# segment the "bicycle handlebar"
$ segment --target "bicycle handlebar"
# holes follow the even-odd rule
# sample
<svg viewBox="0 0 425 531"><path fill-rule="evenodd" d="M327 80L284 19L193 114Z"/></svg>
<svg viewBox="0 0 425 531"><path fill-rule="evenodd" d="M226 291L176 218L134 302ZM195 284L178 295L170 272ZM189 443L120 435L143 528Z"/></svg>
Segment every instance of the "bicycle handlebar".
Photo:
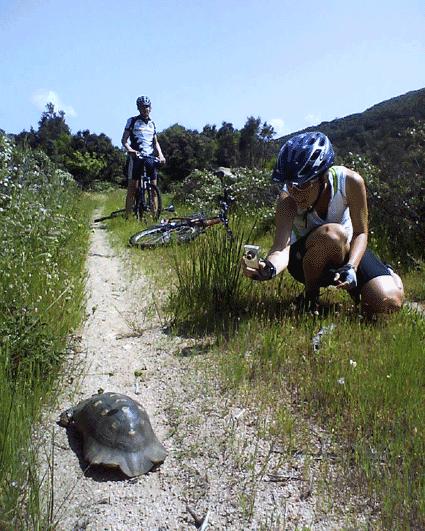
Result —
<svg viewBox="0 0 425 531"><path fill-rule="evenodd" d="M158 168L160 165L160 159L157 157L150 155L144 155L139 152L136 156L146 164L151 167Z"/></svg>

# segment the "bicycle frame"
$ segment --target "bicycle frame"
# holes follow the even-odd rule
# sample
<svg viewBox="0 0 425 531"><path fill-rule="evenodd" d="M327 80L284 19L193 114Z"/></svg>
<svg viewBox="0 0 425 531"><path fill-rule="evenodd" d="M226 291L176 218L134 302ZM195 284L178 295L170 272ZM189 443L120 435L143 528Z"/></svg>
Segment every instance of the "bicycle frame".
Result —
<svg viewBox="0 0 425 531"><path fill-rule="evenodd" d="M229 226L228 213L231 205L234 201L234 198L230 196L225 189L223 198L221 198L219 202L220 208L220 213L216 216L208 218L203 213L190 215L192 216L175 217L163 220L160 224L164 226L164 230L168 230L170 228L175 227L181 224L195 226L200 226L204 229L214 225L222 223L224 226L229 237L233 239L233 234Z"/></svg>
<svg viewBox="0 0 425 531"><path fill-rule="evenodd" d="M138 176L138 181L136 193L135 197L134 212L139 222L143 212L147 212L153 200L151 193L151 185L152 177L147 174L146 165L147 160L152 159L152 163L155 168L159 166L159 160L155 157L139 157L144 161L143 168L143 175ZM145 194L146 190L148 197L148 204L146 204L145 198Z"/></svg>
<svg viewBox="0 0 425 531"><path fill-rule="evenodd" d="M228 239L233 239L233 234L229 226L228 213L231 204L233 200L225 190L224 196L220 201L220 212L217 216L207 217L204 213L194 214L189 216L175 217L162 220L160 224L154 225L132 235L129 240L129 244L133 246L146 247L153 247L171 242L174 234L177 242L183 243L194 239L209 227L222 223L226 230Z"/></svg>
<svg viewBox="0 0 425 531"><path fill-rule="evenodd" d="M137 187L135 200L134 211L135 215L139 220L141 213L147 210L147 206L145 200L145 192L148 188L148 186L151 182L151 177L146 175L146 168L144 168L143 176L139 176Z"/></svg>

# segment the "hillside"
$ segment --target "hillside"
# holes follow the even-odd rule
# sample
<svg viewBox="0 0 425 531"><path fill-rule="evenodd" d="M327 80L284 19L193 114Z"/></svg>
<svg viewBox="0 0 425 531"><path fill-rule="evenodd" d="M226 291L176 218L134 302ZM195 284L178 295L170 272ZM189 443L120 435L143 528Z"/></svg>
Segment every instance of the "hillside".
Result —
<svg viewBox="0 0 425 531"><path fill-rule="evenodd" d="M375 105L363 112L326 122L304 129L303 131L321 130L330 137L336 149L337 155L343 157L349 152L367 156L389 175L395 176L401 173L419 174L423 176L425 157L424 145L425 141L425 87L390 99ZM276 141L279 146L295 133L281 138Z"/></svg>

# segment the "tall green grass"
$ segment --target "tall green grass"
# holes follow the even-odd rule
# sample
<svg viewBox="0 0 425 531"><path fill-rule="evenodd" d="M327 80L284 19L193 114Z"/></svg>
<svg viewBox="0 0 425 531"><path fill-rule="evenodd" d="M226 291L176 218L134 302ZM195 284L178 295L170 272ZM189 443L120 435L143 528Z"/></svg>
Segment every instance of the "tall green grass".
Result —
<svg viewBox="0 0 425 531"><path fill-rule="evenodd" d="M213 227L200 237L186 246L178 245L173 248L174 267L177 278L177 290L172 290L169 304L170 312L175 323L183 324L187 332L205 331L213 331L225 333L228 327L233 325L236 316L241 312L247 285L243 281L240 264L240 260L243 250L243 244L245 231L240 225L233 223L234 238L230 238L222 227Z"/></svg>
<svg viewBox="0 0 425 531"><path fill-rule="evenodd" d="M38 446L36 424L40 418L42 408L47 405L52 397L67 345L68 336L80 322L83 314L84 290L84 265L88 239L88 217L93 205L90 200L82 195L69 175L56 169L43 154L17 150L8 140L1 137L2 156L0 162L0 233L2 244L0 259L0 377L0 527L14 529L48 529L51 517L49 503L38 471Z"/></svg>

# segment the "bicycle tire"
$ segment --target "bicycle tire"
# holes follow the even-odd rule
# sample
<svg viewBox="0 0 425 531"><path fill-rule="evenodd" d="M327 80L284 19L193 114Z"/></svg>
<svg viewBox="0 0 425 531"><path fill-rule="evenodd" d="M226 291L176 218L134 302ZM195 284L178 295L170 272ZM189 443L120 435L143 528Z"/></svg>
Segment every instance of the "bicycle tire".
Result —
<svg viewBox="0 0 425 531"><path fill-rule="evenodd" d="M142 248L151 248L169 244L173 242L180 243L186 243L196 238L204 231L203 227L196 225L192 225L188 223L184 223L173 226L161 225L148 228L131 236L129 241L130 245Z"/></svg>
<svg viewBox="0 0 425 531"><path fill-rule="evenodd" d="M155 184L149 183L145 191L145 206L150 215L154 221L158 220L160 216L162 209L162 200L160 192L158 188Z"/></svg>
<svg viewBox="0 0 425 531"><path fill-rule="evenodd" d="M119 209L119 210L111 212L109 215L94 219L94 222L99 222L103 221L117 217L120 215L125 215L123 214L127 211L124 209Z"/></svg>

